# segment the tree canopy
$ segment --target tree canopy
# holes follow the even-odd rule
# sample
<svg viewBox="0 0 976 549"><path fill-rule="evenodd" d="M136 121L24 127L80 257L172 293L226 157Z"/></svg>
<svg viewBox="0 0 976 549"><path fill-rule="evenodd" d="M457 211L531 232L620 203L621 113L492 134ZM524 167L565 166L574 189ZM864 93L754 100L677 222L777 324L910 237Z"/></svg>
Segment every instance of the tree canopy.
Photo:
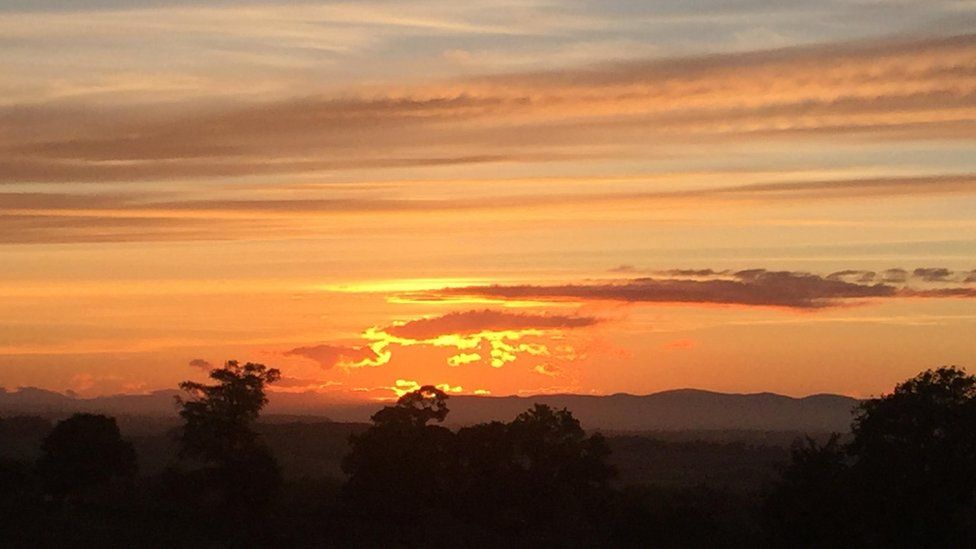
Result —
<svg viewBox="0 0 976 549"><path fill-rule="evenodd" d="M201 458L206 461L226 462L255 445L256 435L251 427L268 401L265 392L265 385L276 382L280 377L280 370L270 369L261 364L249 363L242 365L233 360L227 362L224 367L211 370L209 377L218 383L210 385L192 381L184 381L178 386L189 394L188 398L177 397L177 402L181 409L179 413L185 422L181 437L182 453L186 456Z"/></svg>
<svg viewBox="0 0 976 549"><path fill-rule="evenodd" d="M580 527L594 519L596 500L616 471L605 462L610 452L601 435L588 436L568 410L557 410L538 404L509 423L493 422L462 428L456 433L440 425L448 415L448 394L427 385L373 415L371 428L352 439L352 450L343 465L350 477L346 487L346 497L357 512L380 513L394 523L409 525L403 532L417 532L416 524L448 516L452 525L458 521L485 532L518 531L530 537L532 532Z"/></svg>
<svg viewBox="0 0 976 549"><path fill-rule="evenodd" d="M42 455L37 464L43 483L49 492L58 495L77 495L118 478L131 477L136 471L136 458L132 444L122 439L115 418L95 414L79 413L57 423L41 444Z"/></svg>
<svg viewBox="0 0 976 549"><path fill-rule="evenodd" d="M280 377L279 370L251 362L241 365L236 361L228 361L224 367L211 370L209 375L216 383L211 385L190 381L181 382L180 387L189 394L188 398L176 397L184 423L180 436L181 456L200 460L209 466L205 479L208 485L220 491L226 504L240 511L250 511L252 507L266 504L275 493L282 481L277 461L253 429L253 424L268 401L265 391L266 385L277 381Z"/></svg>
<svg viewBox="0 0 976 549"><path fill-rule="evenodd" d="M811 442L794 448L792 463L768 505L779 528L797 541L873 545L949 546L976 542L972 529L976 522L976 378L953 366L925 371L897 386L892 393L864 401L856 411L849 442L840 445L837 436L821 447Z"/></svg>

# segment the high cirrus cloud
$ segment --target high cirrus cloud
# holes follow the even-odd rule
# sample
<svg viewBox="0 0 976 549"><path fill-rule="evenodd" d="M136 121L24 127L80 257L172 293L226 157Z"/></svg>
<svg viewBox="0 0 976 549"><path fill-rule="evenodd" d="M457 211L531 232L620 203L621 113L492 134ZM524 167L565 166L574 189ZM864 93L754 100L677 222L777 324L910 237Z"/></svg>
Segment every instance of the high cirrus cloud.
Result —
<svg viewBox="0 0 976 549"><path fill-rule="evenodd" d="M976 298L976 289L958 286L916 288L884 282L874 282L878 275L864 271L843 271L825 276L811 273L750 269L727 274L716 272L708 280L700 277L708 271L671 271L675 276L602 281L573 284L541 285L499 285L446 288L426 294L434 300L448 296L475 296L505 299L614 301L627 302L717 304L784 307L798 309L818 309L841 305L862 299L910 297ZM915 276L927 281L944 280L953 273L937 269L915 270ZM421 300L425 296L413 296Z"/></svg>
<svg viewBox="0 0 976 549"><path fill-rule="evenodd" d="M262 174L511 161L536 162L622 153L630 147L651 142L741 141L764 136L878 134L895 138L971 139L975 131L976 86L970 76L976 64L976 35L793 48L722 55L606 64L599 67L516 74L497 74L418 86L354 91L341 97L311 95L208 109L161 105L151 110L57 102L3 107L0 118L10 130L0 135L0 182L157 180L167 178L250 176Z"/></svg>
<svg viewBox="0 0 976 549"><path fill-rule="evenodd" d="M908 196L924 199L951 195L976 196L976 173L905 177L901 176L809 181L782 180L776 183L733 185L687 190L682 189L610 192L603 185L586 192L520 194L516 189L495 197L462 197L458 195L428 199L394 198L377 193L383 188L378 186L368 195L294 198L292 191L262 187L235 191L235 197L202 199L187 197L176 199L170 194L143 190L99 194L84 190L62 193L0 192L0 244L244 239L265 237L270 234L289 235L310 232L308 218L337 214L377 215L419 212L454 214L467 211L502 210L525 207L563 209L584 207L612 207L624 203L642 203L654 209L693 203L698 207L719 209L733 205L822 200L856 200ZM679 269L668 271L647 271L653 275L707 277L726 273L705 269ZM610 271L617 274L637 274L643 272L631 265L621 265ZM910 273L894 269L883 272L888 279L908 278ZM852 273L838 272L837 277L846 277Z"/></svg>

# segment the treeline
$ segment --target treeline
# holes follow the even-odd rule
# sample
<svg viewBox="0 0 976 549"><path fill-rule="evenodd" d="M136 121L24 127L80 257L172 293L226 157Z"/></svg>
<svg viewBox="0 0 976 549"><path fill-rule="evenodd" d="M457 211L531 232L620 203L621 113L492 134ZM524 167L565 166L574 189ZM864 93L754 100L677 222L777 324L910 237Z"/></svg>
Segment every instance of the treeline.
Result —
<svg viewBox="0 0 976 549"><path fill-rule="evenodd" d="M284 480L276 457L254 425L267 401L265 387L278 380L279 372L259 364L230 362L210 373L212 383L183 382L184 397L177 400L183 425L172 433L179 449L178 458L160 474L140 475L133 445L122 436L114 418L79 413L52 426L37 418L0 419L0 435L45 431L36 460L0 459L0 546L415 547L647 547L933 547L976 546L976 378L951 367L921 373L882 398L866 401L856 413L850 437L797 441L780 478L759 491L621 483L610 459L610 447L600 434L588 435L569 411L536 405L507 423L493 422L452 430L441 425L449 413L449 397L434 387L424 387L374 414L369 428L351 436L350 450L342 462L345 480L310 477ZM630 444L656 444L634 439Z"/></svg>

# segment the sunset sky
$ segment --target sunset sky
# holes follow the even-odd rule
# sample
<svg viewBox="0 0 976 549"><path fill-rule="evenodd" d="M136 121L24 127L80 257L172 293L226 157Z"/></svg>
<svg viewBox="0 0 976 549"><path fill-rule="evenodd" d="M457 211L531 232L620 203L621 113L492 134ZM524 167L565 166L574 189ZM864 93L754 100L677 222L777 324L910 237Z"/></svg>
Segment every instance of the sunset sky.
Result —
<svg viewBox="0 0 976 549"><path fill-rule="evenodd" d="M950 364L976 369L976 33L976 1L786 0L327 2L176 0L0 0L0 387L32 386L90 396L171 388L230 358L281 368L279 391L318 391L324 400L385 399L427 383L459 394L644 393L687 387L733 392L877 394L923 369Z"/></svg>

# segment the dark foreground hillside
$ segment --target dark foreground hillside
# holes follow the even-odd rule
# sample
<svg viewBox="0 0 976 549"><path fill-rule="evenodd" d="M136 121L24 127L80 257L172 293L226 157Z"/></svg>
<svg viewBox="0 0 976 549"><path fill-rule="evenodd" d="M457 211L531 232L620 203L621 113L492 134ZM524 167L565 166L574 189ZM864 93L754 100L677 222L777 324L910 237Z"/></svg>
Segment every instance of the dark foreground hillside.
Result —
<svg viewBox="0 0 976 549"><path fill-rule="evenodd" d="M655 485L677 487L704 486L757 490L776 477L789 458L789 445L803 434L795 432L724 431L661 431L645 433L606 433L606 440L612 452L608 460L619 470L619 485ZM341 469L342 458L350 451L349 436L365 431L369 425L364 423L340 423L311 419L283 422L272 417L256 426L280 465L285 479L320 478L340 483L345 476ZM178 444L173 432L178 422L153 419L128 418L120 422L123 435L134 444L141 473L158 475L168 466L177 462ZM4 420L9 426L0 433L0 457L10 459L34 459L39 455L41 440L52 428L52 421L37 417L15 417ZM818 437L826 440L826 433Z"/></svg>
<svg viewBox="0 0 976 549"><path fill-rule="evenodd" d="M653 528L662 542L678 531L665 523L692 519L699 524L685 527L701 533L702 546L715 537L753 531L756 510L763 493L789 460L788 443L796 433L710 431L706 432L667 432L632 434L608 434L609 464L620 472L613 482L634 508L646 508L656 517ZM280 466L284 482L272 510L276 521L299 535L276 543L297 544L344 535L321 521L341 508L342 487L347 477L342 470L342 460L350 451L350 436L363 433L370 425L321 421L278 421L272 418L255 426ZM118 514L133 525L142 521L140 505L156 508L159 504L143 500L146 494L165 494L166 469L179 463L175 422L153 419L127 418L123 434L133 443L143 480L133 486L132 496L118 495L127 509L90 507L86 512L57 510L54 521L74 536L97 538L100 530L113 526L104 523L103 512ZM0 430L0 459L25 461L40 456L40 444L53 422L39 418L7 418ZM143 532L129 532L134 543ZM197 534L205 539L211 534L204 530ZM174 540L159 532L160 540Z"/></svg>
<svg viewBox="0 0 976 549"><path fill-rule="evenodd" d="M276 382L278 372L258 364L232 362L211 372L213 386L189 381L181 385L193 398L179 399L180 420L82 413L53 418L22 416L0 418L0 545L7 547L179 546L250 547L971 547L976 545L976 379L953 366L927 370L897 386L893 393L860 404L847 434L748 430L586 431L571 411L537 403L510 419L449 428L449 394L427 385L378 410L367 424L269 416L258 422L264 384Z"/></svg>

